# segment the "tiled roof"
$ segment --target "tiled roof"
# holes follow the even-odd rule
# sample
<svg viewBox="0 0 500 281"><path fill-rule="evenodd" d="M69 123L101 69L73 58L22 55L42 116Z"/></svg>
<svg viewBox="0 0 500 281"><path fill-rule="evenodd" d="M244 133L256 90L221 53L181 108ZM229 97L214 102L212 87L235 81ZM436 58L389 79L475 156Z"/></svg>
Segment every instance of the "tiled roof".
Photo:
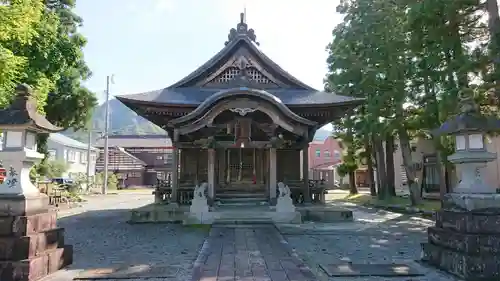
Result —
<svg viewBox="0 0 500 281"><path fill-rule="evenodd" d="M108 137L108 147L114 147L116 146L124 148L143 147L152 147L150 148L159 147L168 147L173 145L169 137L165 135L112 135ZM104 139L99 139L95 144L96 147L104 147Z"/></svg>
<svg viewBox="0 0 500 281"><path fill-rule="evenodd" d="M200 87L194 87L196 81L211 74L219 65L239 50L245 49L254 54L258 61L262 62L262 67L282 78L287 87L278 89L266 89L266 91L281 100L284 105L306 105L304 106L343 104L357 105L362 103L363 99L356 98L318 91L302 82L283 69L268 57L257 47L253 30L249 29L246 23L240 22L237 27L230 35L230 39L224 48L200 67L176 83L164 89L136 94L130 95L122 95L116 98L124 103L145 102L175 105L188 105L197 106L210 96L218 92L229 89L220 89ZM241 85L236 82L237 87L249 85ZM250 86L247 88L259 88Z"/></svg>
<svg viewBox="0 0 500 281"><path fill-rule="evenodd" d="M53 133L49 135L49 140L62 145L69 147L77 148L82 149L86 149L88 148L88 144L75 140L64 135L59 133ZM91 146L92 151L93 150L99 150L96 148Z"/></svg>
<svg viewBox="0 0 500 281"><path fill-rule="evenodd" d="M117 97L120 101L139 101L152 102L162 104L177 104L197 106L210 96L220 91L228 89L198 88L176 88L172 89L168 88L164 88L164 89L142 93L129 95L124 95ZM309 105L332 104L359 104L364 100L351 97L313 90L293 89L266 89L266 91L275 96L287 105Z"/></svg>

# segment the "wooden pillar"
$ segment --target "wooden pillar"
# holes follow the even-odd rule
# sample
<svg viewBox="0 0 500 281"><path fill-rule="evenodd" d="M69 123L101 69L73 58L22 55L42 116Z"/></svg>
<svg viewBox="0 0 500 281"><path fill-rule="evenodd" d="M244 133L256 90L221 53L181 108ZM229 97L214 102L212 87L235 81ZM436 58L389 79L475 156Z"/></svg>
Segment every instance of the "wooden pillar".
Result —
<svg viewBox="0 0 500 281"><path fill-rule="evenodd" d="M226 182L228 185L231 181L231 149L228 149L227 152L227 169L226 176L227 174Z"/></svg>
<svg viewBox="0 0 500 281"><path fill-rule="evenodd" d="M208 149L208 172L207 170L208 176L208 195L213 201L215 198L215 149Z"/></svg>
<svg viewBox="0 0 500 281"><path fill-rule="evenodd" d="M226 150L225 148L218 152L217 151L218 172L219 170L218 182L221 184L223 184L225 180L226 164Z"/></svg>
<svg viewBox="0 0 500 281"><path fill-rule="evenodd" d="M303 157L302 156L303 163L302 167L303 169L302 174L303 172L303 189L304 203L310 203L311 199L309 185L309 145L307 144L303 149L302 151Z"/></svg>
<svg viewBox="0 0 500 281"><path fill-rule="evenodd" d="M276 197L277 176L276 157L276 148L270 148L269 155L269 169L270 173L269 180L269 191L270 201L273 202L275 201Z"/></svg>
<svg viewBox="0 0 500 281"><path fill-rule="evenodd" d="M264 184L265 183L264 174L265 168L264 170L265 164L265 153L264 149L259 149L260 153L259 152L260 158L259 156L260 176L260 184Z"/></svg>
<svg viewBox="0 0 500 281"><path fill-rule="evenodd" d="M178 202L178 198L179 178L179 148L175 147L173 149L173 154L172 173L172 177L171 182L172 180L172 194L171 203L176 203Z"/></svg>

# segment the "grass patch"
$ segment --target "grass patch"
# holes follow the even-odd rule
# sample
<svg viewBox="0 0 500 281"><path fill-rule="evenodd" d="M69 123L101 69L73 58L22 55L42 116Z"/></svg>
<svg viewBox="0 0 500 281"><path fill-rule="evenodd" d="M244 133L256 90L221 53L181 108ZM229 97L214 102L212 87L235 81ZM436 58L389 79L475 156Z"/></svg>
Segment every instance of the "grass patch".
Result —
<svg viewBox="0 0 500 281"><path fill-rule="evenodd" d="M207 224L188 224L190 225L185 225L185 227L193 229L201 230L204 231L209 232L211 228L211 225Z"/></svg>
<svg viewBox="0 0 500 281"><path fill-rule="evenodd" d="M409 198L405 197L396 196L381 200L377 196L373 197L368 194L358 194L354 195L349 195L345 196L342 200L348 202L360 205L368 206L383 207L388 207L396 205L406 207L411 207L411 203ZM435 211L441 209L441 202L437 200L432 200L422 199L420 204L414 207L427 211Z"/></svg>

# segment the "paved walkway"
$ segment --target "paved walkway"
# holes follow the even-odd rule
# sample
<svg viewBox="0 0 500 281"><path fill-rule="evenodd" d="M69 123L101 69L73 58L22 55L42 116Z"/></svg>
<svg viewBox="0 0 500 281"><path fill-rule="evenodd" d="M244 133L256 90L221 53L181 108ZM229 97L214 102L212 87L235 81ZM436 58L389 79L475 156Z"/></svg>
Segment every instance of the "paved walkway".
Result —
<svg viewBox="0 0 500 281"><path fill-rule="evenodd" d="M242 228L213 227L195 263L193 281L201 281L205 280L222 281L249 280L256 281L310 281L317 280L311 271L297 256L274 226L251 226Z"/></svg>
<svg viewBox="0 0 500 281"><path fill-rule="evenodd" d="M81 207L61 212L59 224L66 229L66 243L74 246L74 265L49 277L42 281L70 281L86 272L119 267L144 270L136 276L125 280L132 281L225 281L231 280L264 281L317 281L384 281L389 278L377 277L364 277L334 278L326 276L319 266L343 262L388 264L400 261L409 261L419 259L421 242L426 241L426 228L433 223L423 219L386 212L348 206L353 209L356 222L332 224L305 224L301 226L279 226L280 232L272 225L230 228L214 226L209 233L205 227L187 227L176 224L149 224L131 225L126 223L131 209L153 202L150 192L142 194L124 194L92 197ZM418 277L390 278L395 281L450 281L454 279L433 269L420 268L426 275ZM100 276L102 281L116 281L125 279L112 277L105 279Z"/></svg>

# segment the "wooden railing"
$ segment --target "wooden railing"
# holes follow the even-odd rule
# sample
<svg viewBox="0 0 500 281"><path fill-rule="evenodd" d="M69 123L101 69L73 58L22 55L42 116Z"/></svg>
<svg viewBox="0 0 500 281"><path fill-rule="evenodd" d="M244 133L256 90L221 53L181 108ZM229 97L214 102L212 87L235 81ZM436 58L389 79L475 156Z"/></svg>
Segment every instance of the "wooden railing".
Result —
<svg viewBox="0 0 500 281"><path fill-rule="evenodd" d="M310 202L315 203L325 203L325 195L327 191L327 186L324 180L309 180L309 185L310 193L309 191L310 198ZM303 181L299 180L295 180L293 181L289 181L283 182L289 186L291 192L291 196L295 204L299 204L304 202Z"/></svg>
<svg viewBox="0 0 500 281"><path fill-rule="evenodd" d="M327 186L323 180L309 180L310 198L310 202L315 203L325 203L325 195L327 191ZM181 205L190 205L194 195L194 185L192 184L185 183L180 185L179 189L177 191L177 203ZM172 201L172 190L170 181L163 181L159 180L152 194L159 194L162 202L167 203ZM303 181L297 180L295 181L289 181L285 182L289 187L291 192L291 196L295 204L299 204L304 202L303 185ZM275 194L279 195L278 189Z"/></svg>
<svg viewBox="0 0 500 281"><path fill-rule="evenodd" d="M57 206L62 203L66 203L66 199L64 195L66 188L63 186L53 183L50 181L40 181L36 183L40 192L46 194L49 198L49 204L52 205Z"/></svg>
<svg viewBox="0 0 500 281"><path fill-rule="evenodd" d="M161 197L161 202L168 203L172 201L172 195L171 180L158 180L154 191L152 193ZM177 192L177 203L181 205L188 205L190 204L194 194L194 186L181 184Z"/></svg>

